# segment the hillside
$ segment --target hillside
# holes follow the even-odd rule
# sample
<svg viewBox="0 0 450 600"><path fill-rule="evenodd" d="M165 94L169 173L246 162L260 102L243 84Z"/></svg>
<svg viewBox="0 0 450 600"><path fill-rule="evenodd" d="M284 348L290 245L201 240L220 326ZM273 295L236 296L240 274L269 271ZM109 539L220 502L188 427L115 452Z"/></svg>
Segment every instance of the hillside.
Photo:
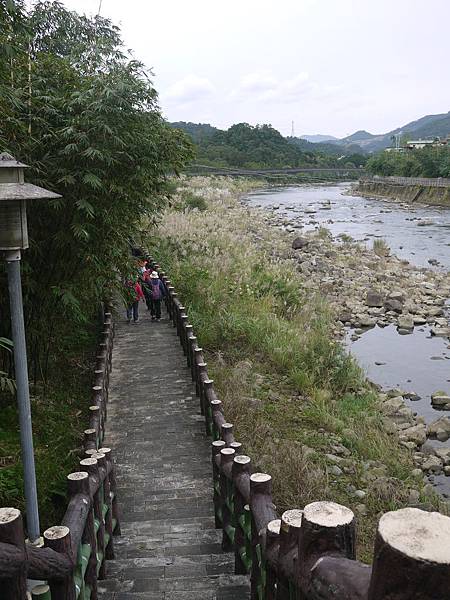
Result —
<svg viewBox="0 0 450 600"><path fill-rule="evenodd" d="M189 134L196 146L196 162L213 166L247 168L276 168L358 166L366 161L363 156L357 154L348 158L340 147L322 143L314 144L298 138L285 138L275 129L269 125L260 125L252 126L245 123L235 124L225 131L215 128L208 124L199 124L178 122L170 124L172 127L180 129Z"/></svg>

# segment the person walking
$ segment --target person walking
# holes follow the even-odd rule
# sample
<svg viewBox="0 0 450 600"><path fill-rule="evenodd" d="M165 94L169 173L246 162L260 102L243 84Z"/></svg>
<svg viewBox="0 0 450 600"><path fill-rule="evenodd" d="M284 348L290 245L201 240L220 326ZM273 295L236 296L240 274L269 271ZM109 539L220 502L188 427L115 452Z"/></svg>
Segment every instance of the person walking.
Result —
<svg viewBox="0 0 450 600"><path fill-rule="evenodd" d="M149 282L150 280L151 305L150 309L151 313L151 317L152 321L160 321L161 317L161 301L165 294L165 288L156 271L153 271L150 275Z"/></svg>
<svg viewBox="0 0 450 600"><path fill-rule="evenodd" d="M144 295L141 287L138 281L134 281L130 280L126 280L125 285L127 289L128 300L126 312L127 312L127 322L131 323L132 317L134 323L139 323L139 301L144 299Z"/></svg>

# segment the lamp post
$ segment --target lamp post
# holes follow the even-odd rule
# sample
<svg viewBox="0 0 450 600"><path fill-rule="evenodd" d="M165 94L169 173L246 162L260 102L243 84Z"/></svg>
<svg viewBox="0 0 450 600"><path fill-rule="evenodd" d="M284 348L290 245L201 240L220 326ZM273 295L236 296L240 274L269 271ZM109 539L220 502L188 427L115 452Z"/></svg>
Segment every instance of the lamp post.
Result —
<svg viewBox="0 0 450 600"><path fill-rule="evenodd" d="M35 542L40 536L39 517L33 446L31 412L29 393L28 373L20 267L21 251L29 247L27 225L26 202L35 199L53 199L61 196L37 186L24 182L24 164L18 162L8 153L0 153L0 249L7 264L8 283L11 313L12 334L14 345L14 358L18 405L26 506L28 536L31 542Z"/></svg>

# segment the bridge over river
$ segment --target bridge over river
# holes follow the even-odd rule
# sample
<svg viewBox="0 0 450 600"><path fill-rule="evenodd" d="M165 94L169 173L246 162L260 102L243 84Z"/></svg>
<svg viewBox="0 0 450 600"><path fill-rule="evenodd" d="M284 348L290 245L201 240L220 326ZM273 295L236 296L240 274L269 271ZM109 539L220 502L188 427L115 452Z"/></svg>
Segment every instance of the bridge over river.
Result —
<svg viewBox="0 0 450 600"><path fill-rule="evenodd" d="M366 173L362 168L350 167L342 167L338 168L328 167L307 167L291 168L267 169L218 168L206 165L199 165L195 164L189 166L187 170L188 174L211 175L237 177L269 177L273 178L285 176L306 175L317 178L327 176L341 179L346 178L357 179Z"/></svg>
<svg viewBox="0 0 450 600"><path fill-rule="evenodd" d="M79 470L68 475L69 502L62 523L44 531L44 544L25 545L21 513L13 508L0 508L0 599L7 600L150 600L305 600L450 600L450 517L410 507L384 514L379 521L372 567L356 561L356 519L350 508L331 502L319 501L278 514L272 498L272 476L260 472L235 437L208 373L205 359L187 315L168 277L153 263L166 287L166 312L161 322L152 322L146 313L138 324L129 324L117 313L115 332L111 313L106 311L96 362L88 428L84 432L84 448Z"/></svg>

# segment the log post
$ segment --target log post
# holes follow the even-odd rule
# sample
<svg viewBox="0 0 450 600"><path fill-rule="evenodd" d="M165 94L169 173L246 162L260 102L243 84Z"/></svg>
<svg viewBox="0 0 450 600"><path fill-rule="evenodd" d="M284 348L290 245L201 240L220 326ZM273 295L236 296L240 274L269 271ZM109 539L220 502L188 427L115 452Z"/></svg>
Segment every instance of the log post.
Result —
<svg viewBox="0 0 450 600"><path fill-rule="evenodd" d="M191 378L194 383L196 379L196 360L195 351L198 347L198 342L197 338L194 334L193 331L189 338L190 360L191 374Z"/></svg>
<svg viewBox="0 0 450 600"><path fill-rule="evenodd" d="M199 398L201 393L200 384L200 365L204 364L206 369L206 364L203 357L203 348L197 347L193 349L194 355L194 378L196 386L196 393Z"/></svg>
<svg viewBox="0 0 450 600"><path fill-rule="evenodd" d="M93 386L98 386L96 385L102 386L103 389L104 387L104 371L101 369L95 369L94 371Z"/></svg>
<svg viewBox="0 0 450 600"><path fill-rule="evenodd" d="M186 355L187 365L190 370L191 366L191 343L190 338L193 334L193 325L187 323L185 324L184 333L185 341Z"/></svg>
<svg viewBox="0 0 450 600"><path fill-rule="evenodd" d="M49 548L68 557L72 558L71 538L69 528L65 526L55 526L48 529L44 532L44 546ZM69 576L63 579L49 579L52 600L76 600L76 593L73 570Z"/></svg>
<svg viewBox="0 0 450 600"><path fill-rule="evenodd" d="M208 378L207 369L207 362L201 362L197 364L198 378L196 388L196 392L198 389L198 393L200 401L200 406L201 414L207 416L206 408L206 393L205 382L213 381ZM212 384L207 385L213 385Z"/></svg>
<svg viewBox="0 0 450 600"><path fill-rule="evenodd" d="M82 545L89 545L90 549L89 557L84 556L80 557L82 561L87 559L87 563L85 573L83 585L88 585L91 590L91 596L92 600L96 600L97 596L97 561L96 557L97 553L97 544L94 519L94 511L92 501L89 479L89 475L87 471L82 471L69 474L67 478L68 482L68 492L69 498L78 494L82 494L90 499L90 508L87 515L81 539Z"/></svg>
<svg viewBox="0 0 450 600"><path fill-rule="evenodd" d="M321 501L309 504L304 508L301 527L298 538L298 585L302 593L307 597L310 593L311 570L318 559L325 556L339 556L355 560L355 518L353 512L346 507L332 502Z"/></svg>
<svg viewBox="0 0 450 600"><path fill-rule="evenodd" d="M220 430L221 434L221 439L223 439L228 447L231 447L231 443L234 442L233 428L233 424L232 423L224 422L226 423L222 423Z"/></svg>
<svg viewBox="0 0 450 600"><path fill-rule="evenodd" d="M46 584L40 584L35 586L34 586L31 591L31 596L32 600L51 600L51 598L50 587Z"/></svg>
<svg viewBox="0 0 450 600"><path fill-rule="evenodd" d="M14 508L0 508L0 565L2 565L2 571L0 571L0 598L6 600L18 600L26 597L27 559L22 517L20 511Z"/></svg>
<svg viewBox="0 0 450 600"><path fill-rule="evenodd" d="M101 411L101 418L103 424L106 421L107 415L107 409L105 395L104 391L103 386L92 386L92 396L93 400L92 404L100 407Z"/></svg>
<svg viewBox="0 0 450 600"><path fill-rule="evenodd" d="M113 531L114 535L121 535L119 513L119 506L117 496L117 487L115 475L115 469L112 454L112 449L107 447L103 447L99 450L105 455L108 467L108 474L110 491L110 495L112 511L112 519Z"/></svg>
<svg viewBox="0 0 450 600"><path fill-rule="evenodd" d="M80 461L80 465L89 473L90 479L91 490L93 501L94 516L97 533L97 555L100 562L97 566L97 570L99 579L104 579L106 574L105 569L105 530L102 509L103 505L102 490L102 482L100 476L97 459L93 458L87 458Z"/></svg>
<svg viewBox="0 0 450 600"><path fill-rule="evenodd" d="M267 526L266 539L266 550L265 554L266 558L266 577L265 600L276 600L277 596L278 566L278 561L280 542L280 537L281 519L276 519L269 522Z"/></svg>
<svg viewBox="0 0 450 600"><path fill-rule="evenodd" d="M221 440L212 441L212 461L213 483L213 499L215 519L215 528L222 528L222 510L220 490L220 472L218 463L216 459L218 457L220 460L220 453L221 449L225 448L225 443Z"/></svg>
<svg viewBox="0 0 450 600"><path fill-rule="evenodd" d="M207 406L211 413L211 423L212 435L214 439L220 439L221 435L221 430L222 426L226 421L224 415L224 411L222 402L217 398L213 389L212 388L209 390L207 390Z"/></svg>
<svg viewBox="0 0 450 600"><path fill-rule="evenodd" d="M103 507L102 507L104 515L105 531L105 559L114 559L113 525L112 512L111 492L110 487L109 471L110 467L105 454L101 448L98 453L92 455L92 458L97 459L99 467L102 471L103 487ZM108 447L106 450L110 450Z"/></svg>
<svg viewBox="0 0 450 600"><path fill-rule="evenodd" d="M288 600L295 595L296 585L296 568L298 561L298 550L299 534L302 522L302 517L303 511L298 509L292 509L284 512L281 519L281 523L279 535L279 550L277 564L278 581L277 588L277 597L281 600Z"/></svg>
<svg viewBox="0 0 450 600"><path fill-rule="evenodd" d="M380 519L375 542L375 552L368 600L392 599L397 600L447 600L450 596L450 518L436 512L427 512L414 508L405 508L400 510L386 513Z"/></svg>
<svg viewBox="0 0 450 600"><path fill-rule="evenodd" d="M171 320L173 320L173 294L175 293L174 288L171 284L167 286L166 305L170 321Z"/></svg>
<svg viewBox="0 0 450 600"><path fill-rule="evenodd" d="M89 408L89 429L95 429L96 433L96 438L97 438L96 442L97 448L100 444L103 439L104 431L100 406L95 405L91 405Z"/></svg>
<svg viewBox="0 0 450 600"><path fill-rule="evenodd" d="M84 430L84 447L85 451L89 449L97 449L97 432L95 428L91 428Z"/></svg>
<svg viewBox="0 0 450 600"><path fill-rule="evenodd" d="M253 473L250 478L250 505L252 520L252 559L251 582L251 596L252 600L257 600L264 595L264 560L265 542L267 526L269 522L277 518L275 507L272 501L272 479L270 475L262 473Z"/></svg>
<svg viewBox="0 0 450 600"><path fill-rule="evenodd" d="M234 545L235 551L235 574L246 574L249 572L251 557L247 555L247 538L250 534L246 517L245 507L248 501L250 494L250 477L251 461L249 456L235 454L232 469L232 475L234 490L235 535Z"/></svg>
<svg viewBox="0 0 450 600"><path fill-rule="evenodd" d="M184 311L180 316L180 326L179 333L180 341L182 348L183 352L187 357L187 333L186 328L188 324L188 316Z"/></svg>
<svg viewBox="0 0 450 600"><path fill-rule="evenodd" d="M234 537L233 516L232 510L233 502L233 497L232 474L231 474L235 451L228 447L220 449L220 492L222 511L222 529L223 533L222 540L222 551L229 552L233 550Z"/></svg>
<svg viewBox="0 0 450 600"><path fill-rule="evenodd" d="M242 451L242 443L237 441L233 441L230 443L230 447L234 449L236 454L236 455L241 453Z"/></svg>

